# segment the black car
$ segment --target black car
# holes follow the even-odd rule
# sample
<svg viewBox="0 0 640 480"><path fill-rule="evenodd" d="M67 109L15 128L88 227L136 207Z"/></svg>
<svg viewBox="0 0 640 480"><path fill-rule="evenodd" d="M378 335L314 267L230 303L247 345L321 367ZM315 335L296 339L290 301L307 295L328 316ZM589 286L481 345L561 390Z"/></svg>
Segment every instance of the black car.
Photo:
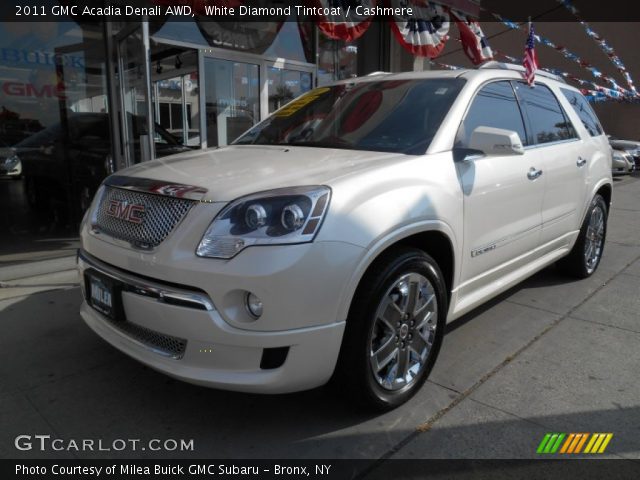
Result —
<svg viewBox="0 0 640 480"><path fill-rule="evenodd" d="M112 170L112 149L109 125L109 116L105 113L74 113L68 115L65 124L60 123L44 129L20 142L13 147L22 165L22 171L25 181L25 191L29 205L41 215L54 216L56 221L64 225L73 226L78 223L102 181ZM190 150L156 123L155 140L156 157L161 157ZM145 125L141 119L134 117L131 125ZM135 145L135 150L139 153L139 146ZM134 130L134 138L139 137Z"/></svg>
<svg viewBox="0 0 640 480"><path fill-rule="evenodd" d="M64 225L73 226L79 222L103 179L113 171L109 119L107 113L73 113L68 116L64 126L60 123L44 129L16 144L13 149L20 160L25 181L25 191L29 205L37 211L39 215L54 216L56 221ZM189 150L162 127L156 123L155 140L156 157L161 157ZM141 118L135 117L131 123L135 130L137 125L145 125ZM134 147L137 155L139 147L136 143ZM134 130L134 138L139 137Z"/></svg>

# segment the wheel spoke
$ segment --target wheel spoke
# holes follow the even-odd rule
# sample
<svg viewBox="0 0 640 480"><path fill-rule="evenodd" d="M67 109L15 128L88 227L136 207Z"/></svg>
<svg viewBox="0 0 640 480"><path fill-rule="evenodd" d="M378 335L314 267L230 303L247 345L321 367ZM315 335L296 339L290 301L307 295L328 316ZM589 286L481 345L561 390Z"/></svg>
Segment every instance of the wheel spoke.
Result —
<svg viewBox="0 0 640 480"><path fill-rule="evenodd" d="M414 316L416 317L420 315L433 301L435 298L435 294L431 294L427 299L425 299L423 304L414 311Z"/></svg>
<svg viewBox="0 0 640 480"><path fill-rule="evenodd" d="M399 350L398 356L398 368L396 378L404 380L406 377L409 367L410 361L409 348Z"/></svg>
<svg viewBox="0 0 640 480"><path fill-rule="evenodd" d="M378 372L387 366L392 359L397 355L398 349L395 340L395 336L390 336L386 341L377 351L372 354L372 359L374 370Z"/></svg>
<svg viewBox="0 0 640 480"><path fill-rule="evenodd" d="M400 309L395 303L391 297L387 297L386 301L386 305L383 310L381 315L378 318L383 321L386 326L392 331L394 332L396 323L399 322L402 315L402 311Z"/></svg>
<svg viewBox="0 0 640 480"><path fill-rule="evenodd" d="M412 342L412 347L417 353L420 358L425 347L428 349L430 348L429 339L430 333L428 330L423 336L423 332L417 332L415 336L413 337Z"/></svg>
<svg viewBox="0 0 640 480"><path fill-rule="evenodd" d="M409 281L409 288L407 300L402 311L406 314L412 315L414 311L417 302L419 285L416 281Z"/></svg>
<svg viewBox="0 0 640 480"><path fill-rule="evenodd" d="M431 320L434 315L434 311L429 311L417 324L415 327L415 331L419 331L427 325Z"/></svg>

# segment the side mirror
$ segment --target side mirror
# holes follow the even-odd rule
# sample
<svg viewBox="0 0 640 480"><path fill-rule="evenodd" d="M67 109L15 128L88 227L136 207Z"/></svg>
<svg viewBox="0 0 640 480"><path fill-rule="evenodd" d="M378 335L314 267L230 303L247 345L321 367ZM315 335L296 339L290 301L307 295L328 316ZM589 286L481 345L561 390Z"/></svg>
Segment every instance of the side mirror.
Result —
<svg viewBox="0 0 640 480"><path fill-rule="evenodd" d="M475 128L472 134L469 142L468 149L482 152L486 155L491 156L523 155L525 152L523 145L518 133L514 131L483 126Z"/></svg>

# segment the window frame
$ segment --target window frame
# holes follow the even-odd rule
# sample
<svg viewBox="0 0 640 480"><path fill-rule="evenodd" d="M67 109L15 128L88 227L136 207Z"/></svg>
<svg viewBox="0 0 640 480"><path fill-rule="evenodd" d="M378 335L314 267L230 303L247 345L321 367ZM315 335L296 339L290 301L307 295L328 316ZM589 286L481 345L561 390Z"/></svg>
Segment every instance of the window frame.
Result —
<svg viewBox="0 0 640 480"><path fill-rule="evenodd" d="M521 103L513 84L514 79L505 77L506 78L495 78L485 81L476 89L466 107L463 115L456 131L453 148L462 148L467 149L467 146L460 147L456 147L455 142L459 131L466 119L477 97L484 88L494 83L504 82L509 84L514 95L515 100L519 110L526 138L521 140L525 149L532 146L531 141L530 125L528 124L528 120L525 116Z"/></svg>
<svg viewBox="0 0 640 480"><path fill-rule="evenodd" d="M575 133L575 137L543 143L538 143L533 132L534 132L533 126L528 114L528 110L524 104L524 100L520 98L515 83L526 85L529 86L523 80L511 79L512 86L524 117L527 128L528 141L528 145L524 146L524 150L532 149L543 148L560 144L572 142L581 141L582 139L578 130L563 106L562 103L551 87L545 83L537 81L535 86L546 88L551 94L556 101L566 121L569 122Z"/></svg>
<svg viewBox="0 0 640 480"><path fill-rule="evenodd" d="M570 88L564 87L559 87L559 89L564 98L570 106L573 111L580 121L580 122L590 138L597 138L601 136L606 134L601 122L592 106L591 106L586 98L578 91ZM600 130L600 134L592 135L588 127L584 123L579 113L576 109L571 102L570 98L568 98L568 94L576 95L580 98L582 98L588 107L591 115L596 122L597 126Z"/></svg>

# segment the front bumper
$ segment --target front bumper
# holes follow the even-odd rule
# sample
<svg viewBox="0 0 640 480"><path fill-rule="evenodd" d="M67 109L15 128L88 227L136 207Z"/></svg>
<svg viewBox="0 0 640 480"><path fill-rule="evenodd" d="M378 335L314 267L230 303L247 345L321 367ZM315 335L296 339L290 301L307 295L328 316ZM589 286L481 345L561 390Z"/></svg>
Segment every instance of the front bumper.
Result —
<svg viewBox="0 0 640 480"><path fill-rule="evenodd" d="M103 339L135 359L170 376L192 383L231 390L261 393L284 393L314 388L328 382L335 367L345 325L344 321L334 321L320 325L277 331L253 331L234 327L225 321L206 292L151 279L109 265L81 251L78 260L81 280L87 270L91 269L123 283L122 302L125 320L113 321L84 302L81 308L82 319Z"/></svg>

